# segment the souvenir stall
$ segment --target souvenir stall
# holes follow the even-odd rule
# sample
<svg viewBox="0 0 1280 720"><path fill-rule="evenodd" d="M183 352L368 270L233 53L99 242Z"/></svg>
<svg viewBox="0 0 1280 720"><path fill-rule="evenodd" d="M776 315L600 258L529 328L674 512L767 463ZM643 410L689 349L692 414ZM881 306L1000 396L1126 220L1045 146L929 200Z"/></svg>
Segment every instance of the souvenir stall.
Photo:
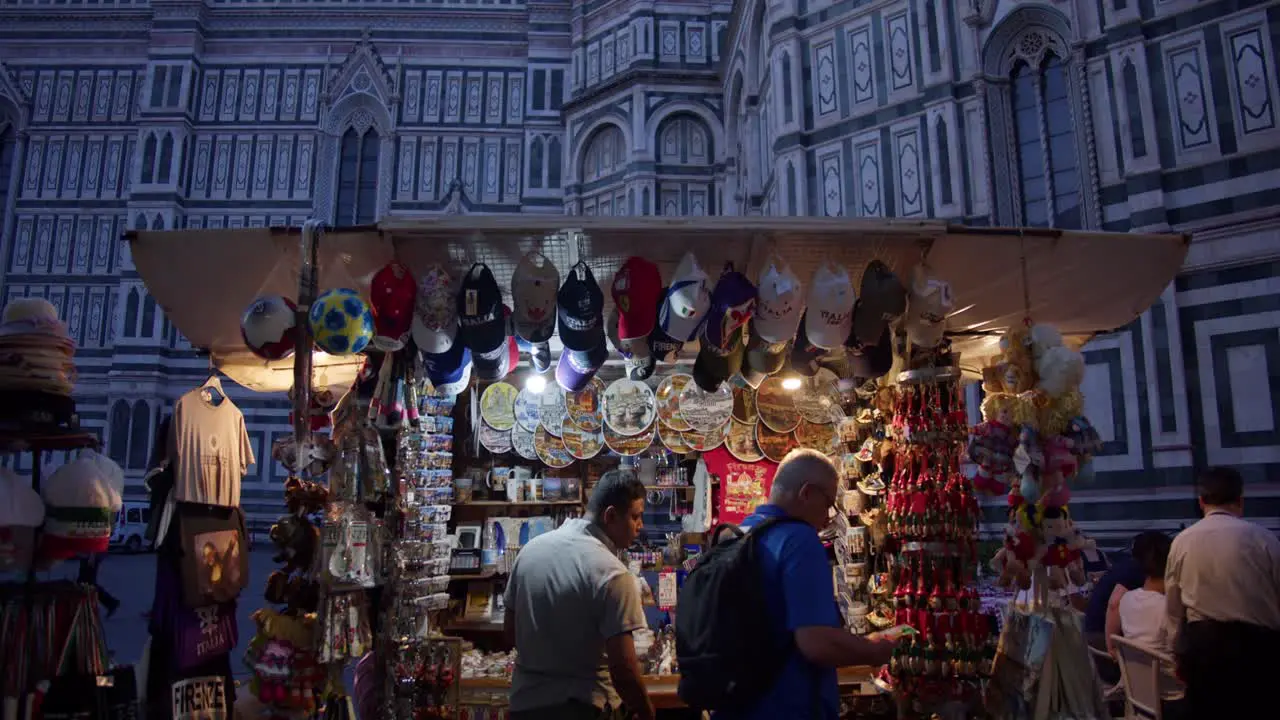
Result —
<svg viewBox="0 0 1280 720"><path fill-rule="evenodd" d="M3 687L0 715L5 720L101 710L109 718L136 712L137 698L133 667L111 667L99 611L96 584L44 579L40 573L68 561L72 562L106 552L121 505L124 475L117 464L94 451L99 445L97 434L81 429L72 396L75 382L74 345L54 306L41 297L9 300L0 319L0 496L0 645L0 683ZM45 479L47 458L64 462ZM89 579L82 564L81 580ZM26 469L29 480L18 475Z"/></svg>
<svg viewBox="0 0 1280 720"><path fill-rule="evenodd" d="M244 387L267 392L294 388L296 439L274 452L296 476L287 487L290 514L272 529L286 567L268 580L268 598L286 609L261 612L251 655L256 695L280 708L305 710L344 698L337 671L355 659L378 670L369 705L385 717L503 717L512 652L501 644L502 588L522 545L580 512L593 484L606 471L636 472L649 491L648 535L626 555L650 606L651 636L640 637L655 705L679 706L670 624L679 622L679 584L717 523L737 523L767 497L777 463L796 446L816 449L836 459L843 475L836 519L827 531L838 603L853 632L910 625L892 666L841 674L852 696L892 691L895 703L870 697L861 704L907 717L975 703L995 655L997 622L979 613L973 589L977 508L965 466L976 465L960 381L979 377L1001 352L999 335L1030 317L1058 328L1062 354L1099 332L1124 326L1156 298L1180 266L1186 239L1176 236L972 230L930 222L765 219L573 218L450 218L305 234L277 229L132 233L134 263L170 319L194 345L209 348L216 367ZM331 436L322 432L333 407Z"/></svg>

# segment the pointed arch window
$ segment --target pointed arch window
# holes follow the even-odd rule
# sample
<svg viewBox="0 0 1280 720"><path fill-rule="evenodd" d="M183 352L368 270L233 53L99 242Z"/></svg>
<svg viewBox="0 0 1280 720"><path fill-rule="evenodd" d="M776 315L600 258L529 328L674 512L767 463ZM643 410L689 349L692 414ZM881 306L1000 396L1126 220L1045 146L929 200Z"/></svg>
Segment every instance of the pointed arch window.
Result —
<svg viewBox="0 0 1280 720"><path fill-rule="evenodd" d="M144 230L148 229L148 223L144 214L140 213L135 217L134 229L139 230Z"/></svg>
<svg viewBox="0 0 1280 720"><path fill-rule="evenodd" d="M360 133L355 127L349 127L341 137L337 200L335 213L337 226L371 224L377 220L377 186L380 144L379 134L371 127Z"/></svg>
<svg viewBox="0 0 1280 720"><path fill-rule="evenodd" d="M542 138L535 137L532 142L530 147L529 164L529 187L532 189L539 189L543 187L543 172L544 168L543 155L544 146Z"/></svg>
<svg viewBox="0 0 1280 720"><path fill-rule="evenodd" d="M1141 108L1141 97L1137 71L1131 59L1126 58L1122 70L1132 154L1135 159L1142 158L1147 155L1147 146Z"/></svg>
<svg viewBox="0 0 1280 720"><path fill-rule="evenodd" d="M138 401L134 404L131 414L131 425L129 433L128 469L135 470L145 470L148 462L151 429L150 425L151 417L151 412L147 403L143 401Z"/></svg>
<svg viewBox="0 0 1280 720"><path fill-rule="evenodd" d="M156 302L152 296L144 291L145 296L143 300L140 326L139 331L140 336L148 338L153 337L155 330Z"/></svg>
<svg viewBox="0 0 1280 720"><path fill-rule="evenodd" d="M128 403L123 400L117 400L112 406L110 416L110 433L108 445L108 454L110 458L123 468L127 464L131 414Z"/></svg>
<svg viewBox="0 0 1280 720"><path fill-rule="evenodd" d="M137 336L140 299L138 290L136 287L129 290L126 300L123 333L124 337L132 338Z"/></svg>
<svg viewBox="0 0 1280 720"><path fill-rule="evenodd" d="M561 187L562 181L561 177L562 155L561 143L558 137L551 137L547 143L546 161L547 169L547 187L552 189Z"/></svg>
<svg viewBox="0 0 1280 720"><path fill-rule="evenodd" d="M787 214L791 216L798 216L798 197L797 178L795 168L793 163L788 160L786 168L786 175L788 198Z"/></svg>
<svg viewBox="0 0 1280 720"><path fill-rule="evenodd" d="M793 106L793 98L791 68L791 60L788 53L784 51L781 57L780 69L782 83L783 101L784 122L789 123L793 122L794 111Z"/></svg>
<svg viewBox="0 0 1280 720"><path fill-rule="evenodd" d="M171 168L173 160L174 146L174 139L172 134L166 134L160 145L160 149L156 177L156 182L163 184L170 182Z"/></svg>
<svg viewBox="0 0 1280 720"><path fill-rule="evenodd" d="M621 129L614 125L609 125L597 131L589 142L583 157L582 180L589 181L604 178L622 170L625 165L625 142Z"/></svg>
<svg viewBox="0 0 1280 720"><path fill-rule="evenodd" d="M154 180L154 174L157 152L157 137L153 134L149 134L144 144L144 149L141 168L141 183L152 183Z"/></svg>
<svg viewBox="0 0 1280 720"><path fill-rule="evenodd" d="M1079 169L1065 63L1051 50L1038 67L1021 62L1013 69L1011 90L1023 224L1030 226L1069 228L1081 228Z"/></svg>
<svg viewBox="0 0 1280 720"><path fill-rule="evenodd" d="M11 189L9 184L13 168L16 140L16 134L12 126L4 117L0 115L0 233L6 225L5 221Z"/></svg>
<svg viewBox="0 0 1280 720"><path fill-rule="evenodd" d="M949 149L948 127L945 118L939 116L935 125L936 143L938 158L940 185L940 201L942 205L951 205L954 201L954 192L952 183L951 164Z"/></svg>

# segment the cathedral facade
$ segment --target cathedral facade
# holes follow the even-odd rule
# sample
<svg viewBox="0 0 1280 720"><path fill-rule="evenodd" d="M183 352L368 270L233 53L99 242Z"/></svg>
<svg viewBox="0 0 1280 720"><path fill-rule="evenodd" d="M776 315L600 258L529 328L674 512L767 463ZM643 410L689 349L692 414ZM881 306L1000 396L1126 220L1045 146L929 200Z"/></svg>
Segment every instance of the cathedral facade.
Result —
<svg viewBox="0 0 1280 720"><path fill-rule="evenodd" d="M80 347L78 400L83 423L100 430L106 449L136 480L148 462L156 426L176 398L204 379L209 367L168 323L139 279L120 236L126 230L298 225L309 216L344 225L441 212L642 215L738 214L945 218L968 224L1185 232L1194 238L1184 271L1142 318L1086 347L1088 412L1106 440L1094 480L1076 493L1075 516L1094 533L1130 533L1137 523L1172 529L1194 517L1193 468L1211 464L1237 465L1248 478L1249 513L1280 529L1280 242L1280 123L1275 48L1280 41L1280 2L1256 0L691 0L0 0L0 253L4 299L37 294L57 305ZM287 433L285 400L235 392L260 460L245 482L244 505L265 517L278 510L283 469L266 459L273 440Z"/></svg>

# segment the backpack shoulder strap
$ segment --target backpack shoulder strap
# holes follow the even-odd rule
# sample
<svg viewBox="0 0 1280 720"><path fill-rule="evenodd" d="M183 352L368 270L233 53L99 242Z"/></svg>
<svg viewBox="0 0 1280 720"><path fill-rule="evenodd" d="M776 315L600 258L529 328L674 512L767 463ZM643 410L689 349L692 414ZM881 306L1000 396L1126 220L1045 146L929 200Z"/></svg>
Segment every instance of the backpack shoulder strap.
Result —
<svg viewBox="0 0 1280 720"><path fill-rule="evenodd" d="M777 526L795 523L803 523L800 519L788 516L771 516L766 518L749 529L746 534L752 537L759 537L763 535L765 531Z"/></svg>

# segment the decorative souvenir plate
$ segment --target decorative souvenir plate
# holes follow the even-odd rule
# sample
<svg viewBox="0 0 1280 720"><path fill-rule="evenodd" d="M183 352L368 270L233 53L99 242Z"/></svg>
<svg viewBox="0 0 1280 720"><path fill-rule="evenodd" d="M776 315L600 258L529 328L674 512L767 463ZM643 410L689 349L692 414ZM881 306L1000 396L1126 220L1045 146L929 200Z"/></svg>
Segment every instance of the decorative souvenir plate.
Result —
<svg viewBox="0 0 1280 720"><path fill-rule="evenodd" d="M513 443L511 435L511 429L501 430L494 427L483 421L480 428L480 443L493 454L504 454L513 451Z"/></svg>
<svg viewBox="0 0 1280 720"><path fill-rule="evenodd" d="M547 432L547 428L543 426L536 431L534 438L535 449L539 459L548 466L554 468L561 468L566 467L572 463L574 458L568 451L560 438L551 435Z"/></svg>
<svg viewBox="0 0 1280 720"><path fill-rule="evenodd" d="M675 454L685 454L694 451L682 432L673 429L660 422L657 424L657 434L663 445Z"/></svg>
<svg viewBox="0 0 1280 720"><path fill-rule="evenodd" d="M539 458L535 446L535 434L536 430L531 431L518 424L510 432L513 450L521 457L528 460L538 460Z"/></svg>
<svg viewBox="0 0 1280 720"><path fill-rule="evenodd" d="M481 415L485 422L497 430L508 431L515 425L515 403L518 392L514 386L504 382L497 382L486 388L481 397L480 404Z"/></svg>
<svg viewBox="0 0 1280 720"><path fill-rule="evenodd" d="M802 418L813 423L829 423L833 421L832 407L838 408L840 400L835 377L829 370L821 369L814 377L804 381L801 387L793 393L793 401Z"/></svg>
<svg viewBox="0 0 1280 720"><path fill-rule="evenodd" d="M814 449L827 455L835 455L841 452L845 446L840 441L836 426L829 423L815 423L803 418L794 432L798 444L802 447Z"/></svg>
<svg viewBox="0 0 1280 720"><path fill-rule="evenodd" d="M604 437L601 431L590 432L570 423L566 423L563 428L562 442L570 455L577 459L584 460L590 459L600 453L604 446Z"/></svg>
<svg viewBox="0 0 1280 720"><path fill-rule="evenodd" d="M652 445L655 433L652 426L646 428L638 434L627 436L622 435L613 430L607 422L603 430L605 443L610 449L619 454L629 456L639 455L645 451Z"/></svg>
<svg viewBox="0 0 1280 720"><path fill-rule="evenodd" d="M568 417L571 423L579 428L588 432L597 433L602 429L603 423L602 401L605 388L604 382L597 377L593 377L587 387L577 392L566 393L565 398Z"/></svg>
<svg viewBox="0 0 1280 720"><path fill-rule="evenodd" d="M774 376L765 379L759 387L756 397L757 410L761 423L776 433L789 433L798 426L801 416L795 406L794 393L783 388L781 378Z"/></svg>
<svg viewBox="0 0 1280 720"><path fill-rule="evenodd" d="M764 421L755 425L757 443L764 456L778 463L792 450L799 447L792 432L778 432L771 429Z"/></svg>
<svg viewBox="0 0 1280 720"><path fill-rule="evenodd" d="M756 389L748 387L734 387L733 392L734 401L732 414L735 420L750 425L755 424L759 420L756 402Z"/></svg>
<svg viewBox="0 0 1280 720"><path fill-rule="evenodd" d="M680 393L679 406L680 416L697 432L710 433L726 425L732 414L734 403L733 391L723 383L715 392L706 392L694 383L688 383Z"/></svg>
<svg viewBox="0 0 1280 720"><path fill-rule="evenodd" d="M628 379L620 379L610 384L604 393L603 411L605 427L612 429L618 435L627 437L642 434L645 430L650 430L656 415L656 403L653 390L641 382Z"/></svg>
<svg viewBox="0 0 1280 720"><path fill-rule="evenodd" d="M514 406L514 415L517 426L531 433L535 431L541 423L540 406L541 396L531 392L527 389L521 389L517 395Z"/></svg>
<svg viewBox="0 0 1280 720"><path fill-rule="evenodd" d="M561 437L563 424L566 419L567 409L563 390L557 385L550 383L539 396L539 406L541 427L545 428L550 435L557 437Z"/></svg>
<svg viewBox="0 0 1280 720"><path fill-rule="evenodd" d="M726 439L726 447L733 456L742 462L755 462L765 458L756 440L756 425L741 422L734 418L729 425L729 433Z"/></svg>
<svg viewBox="0 0 1280 720"><path fill-rule="evenodd" d="M725 443L730 431L732 421L723 424L707 432L701 432L694 430L683 433L685 439L693 450L700 452L710 451Z"/></svg>
<svg viewBox="0 0 1280 720"><path fill-rule="evenodd" d="M659 419L665 425L676 431L685 431L693 429L680 415L679 408L680 394L687 385L693 384L693 376L686 374L672 374L663 379L659 384L656 395L657 401L657 411Z"/></svg>

